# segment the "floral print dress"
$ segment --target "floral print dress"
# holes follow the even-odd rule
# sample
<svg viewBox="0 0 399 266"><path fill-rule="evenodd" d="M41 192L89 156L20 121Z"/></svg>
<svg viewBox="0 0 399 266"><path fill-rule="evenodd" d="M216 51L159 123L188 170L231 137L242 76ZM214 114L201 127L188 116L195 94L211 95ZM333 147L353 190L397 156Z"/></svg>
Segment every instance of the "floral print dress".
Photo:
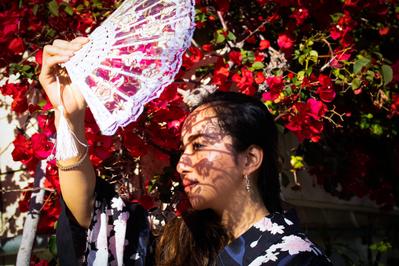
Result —
<svg viewBox="0 0 399 266"><path fill-rule="evenodd" d="M109 184L98 178L96 186L96 197L94 211L89 229L87 230L79 226L63 202L63 210L58 221L57 232L57 241L58 253L61 265L93 265L97 266L108 265L154 265L153 256L154 242L149 228L148 213L138 204L125 204ZM297 224L294 219L279 213L275 213L265 217L256 223L242 235L224 248L217 258L217 264L226 266L247 265L253 266L260 265L332 265L329 261L317 247L303 234L299 232Z"/></svg>
<svg viewBox="0 0 399 266"><path fill-rule="evenodd" d="M316 245L309 240L304 234L299 231L295 216L289 217L279 213L273 213L263 218L254 225L237 239L234 240L231 244L227 245L219 255L217 259L218 265L234 266L243 265L253 266L264 265L296 265L300 266L315 265L332 265L329 260Z"/></svg>

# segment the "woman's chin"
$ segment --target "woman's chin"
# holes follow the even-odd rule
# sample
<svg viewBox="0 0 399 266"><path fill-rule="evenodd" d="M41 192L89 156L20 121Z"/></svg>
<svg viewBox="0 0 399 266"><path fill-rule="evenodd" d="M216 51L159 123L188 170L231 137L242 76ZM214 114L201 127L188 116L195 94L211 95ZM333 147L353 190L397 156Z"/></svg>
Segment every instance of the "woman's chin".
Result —
<svg viewBox="0 0 399 266"><path fill-rule="evenodd" d="M192 195L188 197L191 205L193 209L198 210L203 210L208 208L210 207L206 205L204 199L196 195Z"/></svg>

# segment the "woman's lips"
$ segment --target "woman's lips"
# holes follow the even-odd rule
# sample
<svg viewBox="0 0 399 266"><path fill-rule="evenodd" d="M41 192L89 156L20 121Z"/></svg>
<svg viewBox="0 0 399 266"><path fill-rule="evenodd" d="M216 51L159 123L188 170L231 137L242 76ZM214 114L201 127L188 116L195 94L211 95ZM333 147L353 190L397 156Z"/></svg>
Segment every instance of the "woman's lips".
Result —
<svg viewBox="0 0 399 266"><path fill-rule="evenodd" d="M184 179L183 182L184 191L187 193L191 191L198 183L198 181Z"/></svg>

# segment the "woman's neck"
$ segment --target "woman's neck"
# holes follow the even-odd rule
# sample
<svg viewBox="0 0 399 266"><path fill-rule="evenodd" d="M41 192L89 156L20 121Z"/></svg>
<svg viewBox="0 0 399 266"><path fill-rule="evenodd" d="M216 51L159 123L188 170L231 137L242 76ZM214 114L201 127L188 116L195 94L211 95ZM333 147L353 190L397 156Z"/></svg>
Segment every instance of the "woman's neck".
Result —
<svg viewBox="0 0 399 266"><path fill-rule="evenodd" d="M236 239L249 229L252 225L258 221L263 217L269 214L268 210L267 210L262 201L259 197L249 196L248 194L238 193L242 195L240 195L229 197L228 202L220 212L216 212L220 215L222 224L229 233ZM244 193L248 193L246 190Z"/></svg>

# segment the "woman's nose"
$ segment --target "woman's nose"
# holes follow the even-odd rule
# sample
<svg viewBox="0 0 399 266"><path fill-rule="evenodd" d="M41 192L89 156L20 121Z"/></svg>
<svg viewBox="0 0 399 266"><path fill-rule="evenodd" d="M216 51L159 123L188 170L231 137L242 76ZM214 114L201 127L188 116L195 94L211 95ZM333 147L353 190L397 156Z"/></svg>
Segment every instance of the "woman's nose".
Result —
<svg viewBox="0 0 399 266"><path fill-rule="evenodd" d="M192 166L192 162L189 155L185 153L183 153L180 158L178 163L176 167L177 172L180 174L186 173L189 172Z"/></svg>

